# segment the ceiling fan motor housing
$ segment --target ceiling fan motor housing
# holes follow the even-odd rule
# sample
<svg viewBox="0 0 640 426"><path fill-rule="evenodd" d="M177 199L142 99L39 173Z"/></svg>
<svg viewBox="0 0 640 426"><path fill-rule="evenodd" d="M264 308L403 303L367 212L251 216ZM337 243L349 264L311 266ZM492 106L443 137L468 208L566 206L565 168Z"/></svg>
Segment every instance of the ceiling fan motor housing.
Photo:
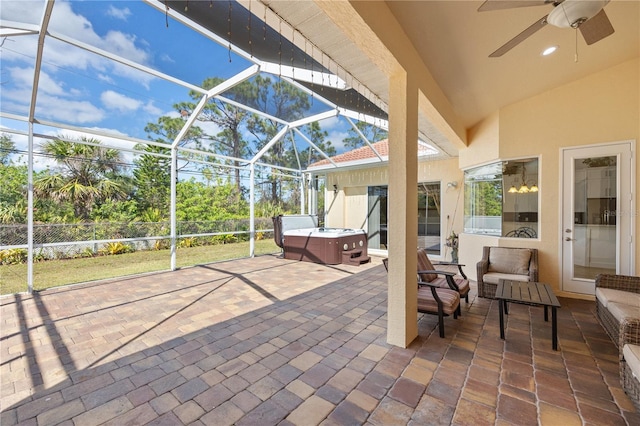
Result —
<svg viewBox="0 0 640 426"><path fill-rule="evenodd" d="M576 28L582 23L596 15L610 0L565 0L553 9L549 14L547 18L548 23L560 28Z"/></svg>

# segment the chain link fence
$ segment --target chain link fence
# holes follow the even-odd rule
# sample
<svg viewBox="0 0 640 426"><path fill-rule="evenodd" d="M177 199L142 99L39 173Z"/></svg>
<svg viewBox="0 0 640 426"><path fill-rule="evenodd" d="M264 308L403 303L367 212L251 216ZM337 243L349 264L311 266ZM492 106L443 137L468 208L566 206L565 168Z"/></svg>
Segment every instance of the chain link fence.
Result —
<svg viewBox="0 0 640 426"><path fill-rule="evenodd" d="M58 259L94 256L102 251L113 255L115 250L119 252L168 248L170 244L170 222L125 222L121 223L105 222L70 224L34 224L33 230L34 256L37 260ZM214 244L229 242L246 241L250 238L250 219L236 219L234 220L208 221L178 221L177 229L178 244L188 246ZM14 252L14 257L26 257L26 250L28 242L28 227L24 224L16 225L0 225L0 252L5 252L5 261L9 251ZM255 218L256 239L272 238L272 218ZM17 259L12 259L12 264Z"/></svg>

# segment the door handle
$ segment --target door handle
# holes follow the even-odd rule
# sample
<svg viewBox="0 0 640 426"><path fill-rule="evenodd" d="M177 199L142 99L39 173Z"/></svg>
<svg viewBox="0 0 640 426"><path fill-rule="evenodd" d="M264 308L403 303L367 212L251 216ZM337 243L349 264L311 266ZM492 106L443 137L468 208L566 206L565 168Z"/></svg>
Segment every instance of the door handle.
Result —
<svg viewBox="0 0 640 426"><path fill-rule="evenodd" d="M572 241L573 239L569 237L567 237L566 236L565 241Z"/></svg>

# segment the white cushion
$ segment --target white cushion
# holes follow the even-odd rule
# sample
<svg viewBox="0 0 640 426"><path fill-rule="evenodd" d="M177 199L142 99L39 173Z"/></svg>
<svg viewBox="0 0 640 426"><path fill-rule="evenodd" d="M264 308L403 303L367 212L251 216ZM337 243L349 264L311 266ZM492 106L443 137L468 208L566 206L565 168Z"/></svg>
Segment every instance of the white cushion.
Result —
<svg viewBox="0 0 640 426"><path fill-rule="evenodd" d="M636 345L629 344L625 344L623 348L623 354L624 358L632 372L637 380L640 380L640 346Z"/></svg>
<svg viewBox="0 0 640 426"><path fill-rule="evenodd" d="M527 275L510 274L504 273L493 272L489 272L482 276L482 280L487 283L495 284L497 285L501 279L508 280L516 281L525 282L529 281L529 276Z"/></svg>
<svg viewBox="0 0 640 426"><path fill-rule="evenodd" d="M517 248L495 247L491 247L489 255L489 259L488 272L497 272L511 274L528 274L531 256L531 252L529 249Z"/></svg>
<svg viewBox="0 0 640 426"><path fill-rule="evenodd" d="M639 316L639 311L638 307L637 307L623 303L609 301L607 308L614 318L620 322L625 318L634 318Z"/></svg>
<svg viewBox="0 0 640 426"><path fill-rule="evenodd" d="M636 293L627 291L608 288L596 287L596 297L601 303L605 308L609 302L613 302L622 303L629 305L634 306L640 309L640 293ZM640 316L640 310L639 310L637 316Z"/></svg>

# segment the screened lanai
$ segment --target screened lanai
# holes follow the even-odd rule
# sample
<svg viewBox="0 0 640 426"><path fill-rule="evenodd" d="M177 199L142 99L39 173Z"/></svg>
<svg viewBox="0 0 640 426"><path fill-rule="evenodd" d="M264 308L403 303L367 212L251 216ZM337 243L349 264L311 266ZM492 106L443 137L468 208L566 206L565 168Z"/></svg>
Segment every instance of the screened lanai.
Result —
<svg viewBox="0 0 640 426"><path fill-rule="evenodd" d="M110 252L166 248L162 269L175 269L190 262L180 258L180 247L199 246L206 237L217 242L244 240L248 257L278 249L267 243L271 230L270 216L280 213L310 213L323 215L323 176L307 172L307 165L324 159L339 167L330 157L355 148L369 147L379 162L386 161L371 145L387 134L387 106L301 34L261 2L195 1L94 2L42 1L3 1L1 11L2 90L0 94L3 168L16 179L3 190L1 248L5 265L18 259L27 268L18 270L19 291L33 291L41 260L93 256ZM218 205L203 206L193 201L204 191L216 191ZM211 213L242 200L244 208L217 217ZM432 156L443 155L432 145ZM96 181L84 182L90 174ZM422 145L431 142L423 135Z"/></svg>

